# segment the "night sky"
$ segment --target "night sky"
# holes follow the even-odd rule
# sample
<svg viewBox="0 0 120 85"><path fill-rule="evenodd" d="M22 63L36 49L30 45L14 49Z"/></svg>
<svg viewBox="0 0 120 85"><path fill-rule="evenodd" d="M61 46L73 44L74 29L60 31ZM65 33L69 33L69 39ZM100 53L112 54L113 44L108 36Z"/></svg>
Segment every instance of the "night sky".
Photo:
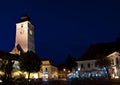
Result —
<svg viewBox="0 0 120 85"><path fill-rule="evenodd" d="M49 58L55 62L60 63L64 62L64 59L65 61L67 55L69 54L75 57L76 58L78 58L84 54L91 45L98 43L102 43L115 41L115 40L119 35L120 37L120 3L115 0L64 0L4 0L0 2L0 50L2 51L9 52L14 48L15 38L15 34L16 26L15 28L16 23L20 20L20 16L27 12L31 19L31 22L34 24L35 28L35 41L36 53L40 56L44 58Z"/></svg>

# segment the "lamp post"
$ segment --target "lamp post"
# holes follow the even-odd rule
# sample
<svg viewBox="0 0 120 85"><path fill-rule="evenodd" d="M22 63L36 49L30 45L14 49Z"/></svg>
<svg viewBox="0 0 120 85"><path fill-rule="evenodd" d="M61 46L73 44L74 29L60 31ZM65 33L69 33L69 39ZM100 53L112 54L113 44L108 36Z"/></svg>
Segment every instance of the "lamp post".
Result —
<svg viewBox="0 0 120 85"><path fill-rule="evenodd" d="M64 67L63 72L63 78L66 78L66 69Z"/></svg>

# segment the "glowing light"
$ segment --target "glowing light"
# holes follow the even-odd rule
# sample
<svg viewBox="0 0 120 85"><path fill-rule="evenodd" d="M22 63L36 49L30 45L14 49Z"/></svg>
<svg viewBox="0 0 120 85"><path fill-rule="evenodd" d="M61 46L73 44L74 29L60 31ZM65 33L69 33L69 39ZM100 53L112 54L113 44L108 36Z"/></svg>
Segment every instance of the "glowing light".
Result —
<svg viewBox="0 0 120 85"><path fill-rule="evenodd" d="M80 71L80 67L79 66L78 71Z"/></svg>
<svg viewBox="0 0 120 85"><path fill-rule="evenodd" d="M68 70L68 73L70 73L70 70Z"/></svg>
<svg viewBox="0 0 120 85"><path fill-rule="evenodd" d="M120 76L115 76L115 79L118 79L119 77Z"/></svg>
<svg viewBox="0 0 120 85"><path fill-rule="evenodd" d="M18 75L18 77L22 75L22 72L21 71L17 71L13 73L14 78L16 76L17 77Z"/></svg>
<svg viewBox="0 0 120 85"><path fill-rule="evenodd" d="M4 72L0 71L0 75L4 75Z"/></svg>
<svg viewBox="0 0 120 85"><path fill-rule="evenodd" d="M34 73L33 76L36 80L38 77L38 73Z"/></svg>
<svg viewBox="0 0 120 85"><path fill-rule="evenodd" d="M2 83L2 80L0 80L0 83Z"/></svg>
<svg viewBox="0 0 120 85"><path fill-rule="evenodd" d="M63 69L63 71L66 71L66 69Z"/></svg>

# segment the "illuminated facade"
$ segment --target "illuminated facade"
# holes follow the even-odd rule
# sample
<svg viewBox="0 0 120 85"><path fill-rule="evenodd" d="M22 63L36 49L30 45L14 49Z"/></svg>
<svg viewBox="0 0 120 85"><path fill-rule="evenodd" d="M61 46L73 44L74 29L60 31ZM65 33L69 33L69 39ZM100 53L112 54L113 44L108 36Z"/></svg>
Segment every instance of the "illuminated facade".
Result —
<svg viewBox="0 0 120 85"><path fill-rule="evenodd" d="M109 72L112 78L119 78L120 76L120 53L118 52L115 52L111 53L111 54L107 56L111 61L111 66L109 68Z"/></svg>
<svg viewBox="0 0 120 85"><path fill-rule="evenodd" d="M19 54L20 56L21 52L25 53L23 52L31 51L35 52L34 37L34 26L31 24L30 19L28 16L22 16L20 22L16 23L16 34L15 45L14 49L9 53L14 54ZM58 78L58 74L57 67L55 67L55 66L51 64L49 60L43 60L42 63L40 71L35 73L30 73L30 78L36 78L34 79L41 78L44 80L56 79ZM20 71L19 62L17 60L13 60L14 64L13 63L12 77L19 78L19 77L23 77L27 78L28 76L28 72L24 72ZM2 75L5 73L1 71L0 70L0 75ZM1 62L2 61L4 60L0 59L0 65L0 67L2 63Z"/></svg>
<svg viewBox="0 0 120 85"><path fill-rule="evenodd" d="M83 61L77 61L78 67L77 66L78 70L77 68L78 74L76 75L80 75L78 76L83 77L90 78L90 76L95 77L102 77L107 76L107 73L105 68L98 68L96 64L96 60L85 60ZM108 72L112 79L113 78L119 78L120 76L120 53L118 52L114 52L105 57L108 57L111 61L111 65L106 68L108 68Z"/></svg>
<svg viewBox="0 0 120 85"><path fill-rule="evenodd" d="M49 60L42 60L41 70L42 74L42 76L43 80L56 79L58 79L58 70L56 66L55 68L55 66L51 64Z"/></svg>
<svg viewBox="0 0 120 85"><path fill-rule="evenodd" d="M13 54L20 54L19 49L17 48L21 48L23 51L24 52L31 51L35 52L34 37L34 26L31 24L29 16L22 16L20 20L20 22L16 23L16 36L15 43L15 47L12 51Z"/></svg>
<svg viewBox="0 0 120 85"><path fill-rule="evenodd" d="M97 68L95 62L97 61L95 60L87 60L83 61L77 61L78 66L78 70L85 71L90 71Z"/></svg>
<svg viewBox="0 0 120 85"><path fill-rule="evenodd" d="M101 69L97 67L96 62L96 60L85 60L83 61L77 61L77 74L75 74L79 77L84 78L99 77L104 76L106 75L105 70L106 69Z"/></svg>
<svg viewBox="0 0 120 85"><path fill-rule="evenodd" d="M51 64L49 60L42 60L42 64L39 72L36 72L30 73L30 78L32 78L36 79L40 78L44 80L49 80L53 79L54 80L58 79L58 71L56 66L55 68L55 66ZM12 73L12 77L17 77L15 78L23 77L28 78L28 72L24 72L20 71L20 68L18 66L19 62L16 61L14 65L13 64L13 68L14 68Z"/></svg>

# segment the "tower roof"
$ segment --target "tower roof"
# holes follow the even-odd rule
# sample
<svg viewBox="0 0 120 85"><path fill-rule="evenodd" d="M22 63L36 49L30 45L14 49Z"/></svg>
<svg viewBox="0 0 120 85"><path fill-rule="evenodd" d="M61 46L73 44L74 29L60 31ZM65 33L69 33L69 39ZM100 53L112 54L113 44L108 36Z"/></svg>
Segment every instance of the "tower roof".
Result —
<svg viewBox="0 0 120 85"><path fill-rule="evenodd" d="M27 15L22 15L20 19L20 22L29 21L30 21L30 17Z"/></svg>

